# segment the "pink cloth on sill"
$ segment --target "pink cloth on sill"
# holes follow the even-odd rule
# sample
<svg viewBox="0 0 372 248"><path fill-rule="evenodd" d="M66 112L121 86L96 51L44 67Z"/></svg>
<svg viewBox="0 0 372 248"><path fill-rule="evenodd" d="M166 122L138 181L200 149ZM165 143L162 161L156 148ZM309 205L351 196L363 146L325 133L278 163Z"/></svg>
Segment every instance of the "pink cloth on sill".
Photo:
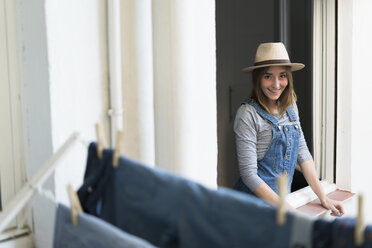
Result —
<svg viewBox="0 0 372 248"><path fill-rule="evenodd" d="M326 210L320 203L320 201L318 198L304 205L297 208L299 211L313 215L317 215ZM353 193L348 191L340 190L337 189L337 190L326 195L331 199L339 201L343 201L350 198L355 194Z"/></svg>

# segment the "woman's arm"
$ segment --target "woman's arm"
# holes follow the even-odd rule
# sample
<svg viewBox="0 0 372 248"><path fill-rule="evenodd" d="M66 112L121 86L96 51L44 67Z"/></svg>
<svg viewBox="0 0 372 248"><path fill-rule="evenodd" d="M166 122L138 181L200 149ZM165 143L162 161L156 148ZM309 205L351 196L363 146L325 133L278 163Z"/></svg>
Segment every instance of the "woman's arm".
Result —
<svg viewBox="0 0 372 248"><path fill-rule="evenodd" d="M261 185L257 187L254 191L255 195L256 195L260 198L269 203L276 206L279 202L279 197L266 183L262 183Z"/></svg>
<svg viewBox="0 0 372 248"><path fill-rule="evenodd" d="M310 160L303 162L300 166L304 176L306 180L314 192L319 198L323 207L332 211L332 215L334 215L339 216L344 214L344 210L340 202L328 198L324 192L316 173L314 161L313 160Z"/></svg>
<svg viewBox="0 0 372 248"><path fill-rule="evenodd" d="M243 182L252 191L264 181L257 175L257 137L258 131L256 125L257 121L257 117L255 113L255 109L249 105L241 105L237 112L235 119L234 126L235 137L236 145L236 149L238 164L239 172Z"/></svg>
<svg viewBox="0 0 372 248"><path fill-rule="evenodd" d="M314 161L308 149L304 136L303 132L301 131L299 150L298 157L297 161L301 168L304 176L306 180L312 189L319 198L322 204L326 209L330 209L332 211L332 215L342 215L344 212L343 208L340 202L329 199L325 194L320 183L316 173ZM298 124L300 125L298 110L296 103L294 103L294 109L298 119Z"/></svg>
<svg viewBox="0 0 372 248"><path fill-rule="evenodd" d="M276 206L278 205L280 200L278 195L265 183L263 183L255 189L254 192L257 196L270 204ZM290 211L294 212L298 211L295 208L287 203L287 207Z"/></svg>

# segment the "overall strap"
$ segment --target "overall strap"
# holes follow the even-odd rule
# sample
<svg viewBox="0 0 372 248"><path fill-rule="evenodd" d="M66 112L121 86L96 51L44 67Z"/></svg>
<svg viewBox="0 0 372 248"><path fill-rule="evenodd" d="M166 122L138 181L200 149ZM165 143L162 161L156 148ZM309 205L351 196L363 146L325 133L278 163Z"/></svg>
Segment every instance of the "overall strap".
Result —
<svg viewBox="0 0 372 248"><path fill-rule="evenodd" d="M287 110L287 113L289 117L291 122L293 122L297 121L297 117L293 108L294 108L293 105L291 106L289 106Z"/></svg>
<svg viewBox="0 0 372 248"><path fill-rule="evenodd" d="M243 101L242 104L249 104L254 107L258 114L264 119L270 122L271 123L276 126L278 121L270 114L261 107L257 102L250 98Z"/></svg>

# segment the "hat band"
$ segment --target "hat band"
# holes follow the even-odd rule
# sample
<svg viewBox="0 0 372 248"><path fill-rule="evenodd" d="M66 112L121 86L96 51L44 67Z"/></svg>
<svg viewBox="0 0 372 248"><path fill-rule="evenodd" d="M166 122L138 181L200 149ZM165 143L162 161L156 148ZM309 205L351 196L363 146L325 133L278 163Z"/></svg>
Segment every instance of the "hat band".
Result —
<svg viewBox="0 0 372 248"><path fill-rule="evenodd" d="M291 63L290 60L286 59L279 59L277 60L268 60L257 62L254 63L254 66L259 66L267 64L286 64Z"/></svg>

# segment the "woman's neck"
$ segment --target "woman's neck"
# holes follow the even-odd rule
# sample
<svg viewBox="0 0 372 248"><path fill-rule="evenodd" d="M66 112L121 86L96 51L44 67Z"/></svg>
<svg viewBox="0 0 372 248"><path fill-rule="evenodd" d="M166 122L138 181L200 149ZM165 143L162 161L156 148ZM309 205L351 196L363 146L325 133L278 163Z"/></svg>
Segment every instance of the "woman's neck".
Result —
<svg viewBox="0 0 372 248"><path fill-rule="evenodd" d="M269 109L272 114L278 113L278 106L276 102L270 102L268 105Z"/></svg>

